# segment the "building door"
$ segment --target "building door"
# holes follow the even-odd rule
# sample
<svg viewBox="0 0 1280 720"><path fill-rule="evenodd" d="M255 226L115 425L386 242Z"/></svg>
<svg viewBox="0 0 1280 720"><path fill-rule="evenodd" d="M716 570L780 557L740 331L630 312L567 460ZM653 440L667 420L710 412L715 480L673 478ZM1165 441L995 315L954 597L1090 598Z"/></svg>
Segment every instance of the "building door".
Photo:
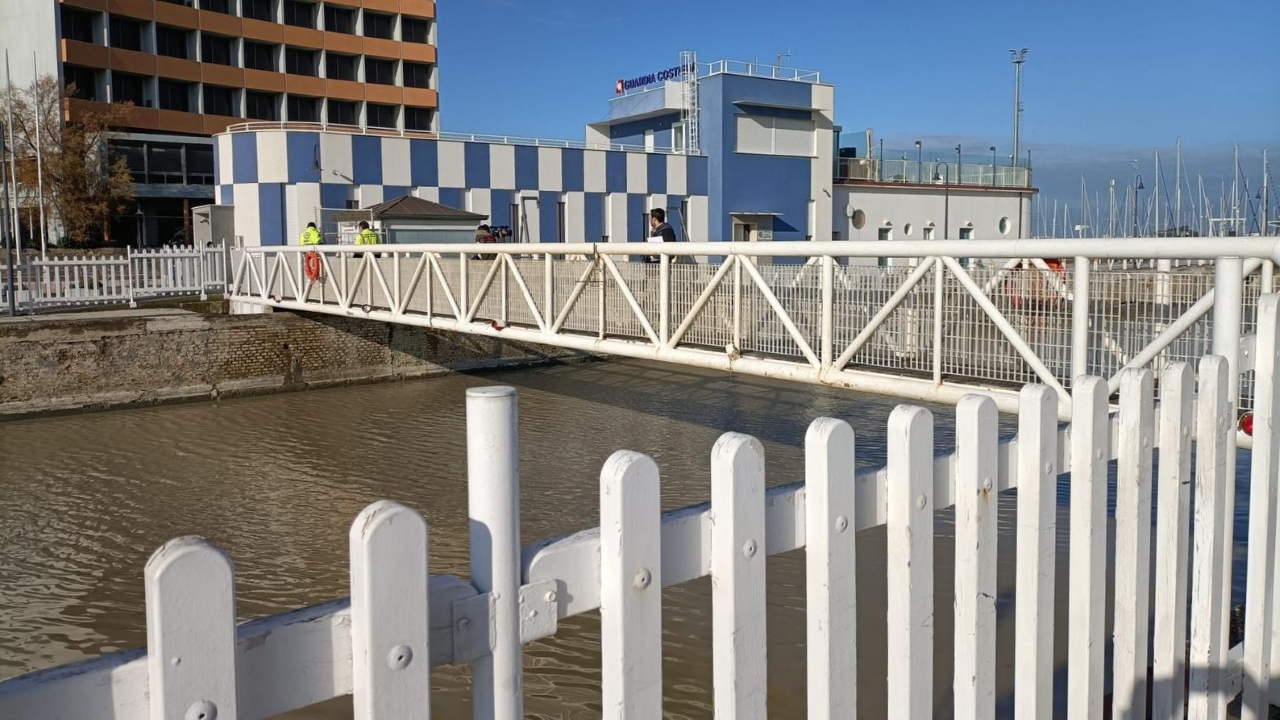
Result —
<svg viewBox="0 0 1280 720"><path fill-rule="evenodd" d="M288 184L284 186L285 194L285 230L284 245L296 244L301 231L300 227L306 227L300 223L297 192L297 186L293 184Z"/></svg>

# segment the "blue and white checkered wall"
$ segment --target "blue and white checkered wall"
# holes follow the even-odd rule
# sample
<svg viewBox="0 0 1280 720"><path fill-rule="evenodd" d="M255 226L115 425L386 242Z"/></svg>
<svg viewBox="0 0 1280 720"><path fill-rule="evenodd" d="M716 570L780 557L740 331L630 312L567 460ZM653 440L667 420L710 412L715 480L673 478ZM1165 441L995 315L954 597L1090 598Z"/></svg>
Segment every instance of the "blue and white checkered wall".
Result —
<svg viewBox="0 0 1280 720"><path fill-rule="evenodd" d="M554 242L561 236L556 205L564 203L566 241L641 241L647 231L646 214L651 207L686 208L686 218L671 218L678 231L686 229L690 240L708 240L708 158L695 156L373 136L321 132L270 130L217 135L215 156L216 202L235 207L236 232L249 244L293 244L308 221L320 221L319 208L367 207L408 193L489 216L491 224L519 227L521 218L512 217L512 206L523 208L530 241Z"/></svg>

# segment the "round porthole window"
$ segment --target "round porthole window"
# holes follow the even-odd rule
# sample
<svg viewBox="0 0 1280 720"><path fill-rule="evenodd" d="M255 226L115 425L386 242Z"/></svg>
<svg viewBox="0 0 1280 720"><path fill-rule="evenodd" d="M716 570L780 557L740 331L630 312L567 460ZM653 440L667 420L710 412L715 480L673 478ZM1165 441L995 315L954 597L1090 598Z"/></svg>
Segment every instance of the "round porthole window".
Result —
<svg viewBox="0 0 1280 720"><path fill-rule="evenodd" d="M903 227L903 231L904 235L910 237L913 233L913 225L910 223L906 223Z"/></svg>
<svg viewBox="0 0 1280 720"><path fill-rule="evenodd" d="M999 232L1003 235L1007 235L1010 233L1012 226L1010 219L1006 216L1001 218L998 225Z"/></svg>
<svg viewBox="0 0 1280 720"><path fill-rule="evenodd" d="M851 217L852 224L854 228L860 230L864 228L866 223L866 215L864 211L860 209L854 211Z"/></svg>

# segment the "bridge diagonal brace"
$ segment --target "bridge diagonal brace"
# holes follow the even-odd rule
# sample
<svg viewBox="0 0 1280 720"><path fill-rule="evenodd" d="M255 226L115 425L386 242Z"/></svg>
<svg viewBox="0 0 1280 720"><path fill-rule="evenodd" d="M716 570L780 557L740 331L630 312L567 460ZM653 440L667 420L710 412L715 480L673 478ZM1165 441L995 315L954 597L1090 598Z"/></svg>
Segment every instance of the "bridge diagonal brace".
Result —
<svg viewBox="0 0 1280 720"><path fill-rule="evenodd" d="M926 275L937 263L937 257L928 257L914 270L875 315L871 319L834 363L832 369L841 371L866 344L905 300Z"/></svg>
<svg viewBox="0 0 1280 720"><path fill-rule="evenodd" d="M401 294L400 302L401 313L408 309L412 297L417 290L423 274L429 264L429 253L424 252L415 267L407 286Z"/></svg>
<svg viewBox="0 0 1280 720"><path fill-rule="evenodd" d="M616 281L621 292L637 319L655 347L660 347L662 343L631 290L623 278L614 261L609 255L600 256L611 275Z"/></svg>
<svg viewBox="0 0 1280 720"><path fill-rule="evenodd" d="M983 292L973 279L955 259L943 256L942 261L985 313L1028 365L1045 384L1053 388L1063 400L1070 400L1070 395L1063 386L1025 341L1014 329L1009 321Z"/></svg>
<svg viewBox="0 0 1280 720"><path fill-rule="evenodd" d="M502 256L498 256L493 261L483 281L481 286L474 296L470 307L467 312L463 322L472 322L477 314L482 303L486 297L502 264Z"/></svg>
<svg viewBox="0 0 1280 720"><path fill-rule="evenodd" d="M821 368L821 363L807 340L795 325L789 314L760 274L754 263L739 255L738 262L744 268L764 297L766 301L798 346L804 356L814 368Z"/></svg>
<svg viewBox="0 0 1280 720"><path fill-rule="evenodd" d="M335 281L336 277L333 271L330 253L322 253L319 255L324 271L324 276L330 278L331 282L328 284L333 286L336 302L344 309L349 307L347 288L341 283Z"/></svg>
<svg viewBox="0 0 1280 720"><path fill-rule="evenodd" d="M1107 381L1110 392L1118 390L1121 376L1125 369L1142 367L1153 360L1179 337L1204 316L1214 307L1216 291L1211 287L1201 298L1171 323L1145 348L1131 359ZM1243 276L1247 278L1263 266L1263 261L1257 258L1246 260L1243 267Z"/></svg>
<svg viewBox="0 0 1280 720"><path fill-rule="evenodd" d="M371 269L373 277L377 280L379 285L384 293L384 297L388 300L389 308L392 313L399 313L399 298L391 289L387 282L376 254L371 252L366 254L364 259Z"/></svg>
<svg viewBox="0 0 1280 720"><path fill-rule="evenodd" d="M586 268L579 278L565 304L558 314L550 330L553 335L559 333L572 311L590 283L590 279L597 269L596 260L593 260ZM549 306L548 313L552 310Z"/></svg>
<svg viewBox="0 0 1280 720"><path fill-rule="evenodd" d="M280 270L279 274L283 280L288 282L288 287L292 288L295 298L301 301L305 301L305 298L301 297L302 292L297 280L289 263L290 256L281 254L277 258L277 263ZM282 281L282 296L285 289Z"/></svg>
<svg viewBox="0 0 1280 720"><path fill-rule="evenodd" d="M510 255L501 255L511 273L514 280L534 318L538 326L545 333L548 329L543 315L539 310L534 299L520 270Z"/></svg>
<svg viewBox="0 0 1280 720"><path fill-rule="evenodd" d="M461 308L438 261L439 259L436 253L429 254L430 264L436 277L441 285L454 316L455 320L462 321L463 313Z"/></svg>
<svg viewBox="0 0 1280 720"><path fill-rule="evenodd" d="M344 289L344 300L342 306L344 310L349 310L354 301L361 283L365 279L367 262L363 261L358 264L354 277L351 277L349 282L342 284L346 286ZM345 271L347 259L343 256L343 268Z"/></svg>
<svg viewBox="0 0 1280 720"><path fill-rule="evenodd" d="M668 340L665 347L669 349L675 347L689 330L712 296L736 262L737 256L730 255L726 257L686 315L680 324Z"/></svg>

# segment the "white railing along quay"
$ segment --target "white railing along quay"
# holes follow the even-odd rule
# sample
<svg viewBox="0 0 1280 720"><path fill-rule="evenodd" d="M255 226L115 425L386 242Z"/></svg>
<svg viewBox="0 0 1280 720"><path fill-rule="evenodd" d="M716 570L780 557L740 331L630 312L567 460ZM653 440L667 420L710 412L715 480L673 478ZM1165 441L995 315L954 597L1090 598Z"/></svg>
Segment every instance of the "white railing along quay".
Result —
<svg viewBox="0 0 1280 720"><path fill-rule="evenodd" d="M154 553L145 570L148 647L0 681L0 717L27 720L91 717L112 720L187 718L256 720L349 693L358 720L430 717L431 666L472 662L475 718L522 718L522 645L555 633L559 619L599 609L602 709L605 718L660 717L662 709L663 588L711 575L714 704L720 717L765 718L767 697L766 556L806 548L808 718L856 717L856 584L883 583L888 593L886 679L892 718L928 718L941 697L959 718L995 717L997 528L997 494L1016 487L1015 702L1019 718L1052 716L1054 603L1069 592L1067 691L1071 717L1101 718L1111 669L1111 717L1145 717L1148 695L1157 716L1223 717L1226 703L1241 694L1246 717L1264 716L1270 701L1270 653L1277 651L1274 596L1277 510L1276 364L1280 354L1280 295L1266 295L1259 304L1257 427L1265 429L1252 456L1244 643L1230 648L1227 625L1234 503L1232 385L1226 358L1201 358L1195 394L1192 365L1173 361L1160 370L1158 407L1152 370L1128 369L1121 374L1119 411L1110 415L1106 380L1089 376L1074 383L1071 424L1059 430L1055 391L1040 384L1022 388L1018 437L999 443L996 406L989 397L968 394L957 406L955 453L934 458L933 416L921 407L899 406L888 419L886 468L857 472L853 431L839 419L816 419L806 435L804 482L767 488L762 445L752 437L728 432L710 451L710 503L661 514L659 466L646 455L618 450L600 474L600 526L519 549L517 397L513 388L472 389L467 398L471 583L428 573L429 530L419 515L395 502L379 501L360 514L350 529L351 598L235 626L234 565L221 550L199 537L173 540ZM949 692L934 687L934 513L955 504L955 670ZM1070 472L1069 588L1055 588L1058 476ZM883 579L858 571L854 532L883 525L889 538ZM1108 460L1117 459L1114 552L1106 549ZM1113 597L1115 620L1110 650L1103 615L1107 597ZM1153 475L1153 452L1160 450L1160 475ZM1148 657L1149 627L1155 627L1154 652Z"/></svg>
<svg viewBox="0 0 1280 720"><path fill-rule="evenodd" d="M265 306L358 317L830 385L951 404L975 389L991 394L1002 411L1017 411L1017 386L1042 382L1057 391L1062 418L1069 417L1071 380L1084 374L1105 377L1110 394L1118 390L1122 370L1194 360L1212 351L1226 357L1235 372L1248 373L1257 296L1271 288L1275 237L1194 246L1162 240L975 241L655 244L389 245L362 254L350 248L320 246L309 276L305 247L251 247L235 250L229 295L241 309ZM1187 259L1208 261L1209 265L1103 272L1095 263L1112 259ZM1242 385L1244 407L1253 403L1248 378ZM891 248L893 266L875 266ZM639 252L658 258L643 264Z"/></svg>
<svg viewBox="0 0 1280 720"><path fill-rule="evenodd" d="M13 292L17 308L22 311L90 305L126 304L135 305L138 300L179 295L197 295L206 300L208 292L223 292L227 284L227 256L225 244L202 247L187 246L136 250L127 248L124 255L99 257L61 258L43 258L23 262L14 268L14 282L10 279L6 268L0 268L0 305L8 306L8 293Z"/></svg>

